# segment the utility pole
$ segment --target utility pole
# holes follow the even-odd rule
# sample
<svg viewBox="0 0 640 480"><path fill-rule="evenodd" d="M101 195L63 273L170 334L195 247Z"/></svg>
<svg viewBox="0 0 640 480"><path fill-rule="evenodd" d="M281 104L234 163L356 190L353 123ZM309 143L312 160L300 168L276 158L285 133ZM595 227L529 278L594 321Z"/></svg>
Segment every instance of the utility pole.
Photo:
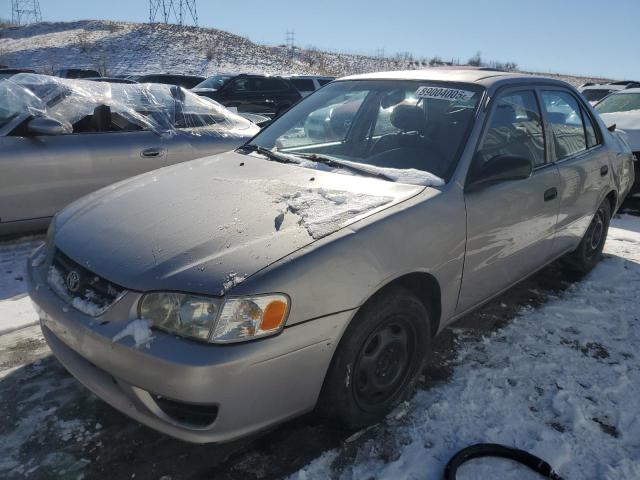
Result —
<svg viewBox="0 0 640 480"><path fill-rule="evenodd" d="M198 20L196 0L149 0L149 23L177 24L182 26L186 22L198 26Z"/></svg>
<svg viewBox="0 0 640 480"><path fill-rule="evenodd" d="M42 18L39 0L12 0L12 23L19 25L25 25L31 23L37 23L42 21Z"/></svg>
<svg viewBox="0 0 640 480"><path fill-rule="evenodd" d="M287 48L292 52L295 47L296 43L296 31L292 29L291 30L287 30Z"/></svg>

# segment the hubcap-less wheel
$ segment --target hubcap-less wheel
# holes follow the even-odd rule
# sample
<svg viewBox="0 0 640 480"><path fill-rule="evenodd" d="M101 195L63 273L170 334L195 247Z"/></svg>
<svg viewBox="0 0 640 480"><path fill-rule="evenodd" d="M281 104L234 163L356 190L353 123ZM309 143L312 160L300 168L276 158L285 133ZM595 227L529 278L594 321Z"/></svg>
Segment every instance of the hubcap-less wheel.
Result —
<svg viewBox="0 0 640 480"><path fill-rule="evenodd" d="M604 211L600 208L596 213L588 229L586 236L586 245L587 249L586 254L587 259L590 259L597 255L600 249L605 227Z"/></svg>
<svg viewBox="0 0 640 480"><path fill-rule="evenodd" d="M410 360L415 351L415 332L410 322L405 319L400 318L385 322L368 337L358 355L354 371L354 395L357 402L363 409L371 409L388 400L401 386L405 381L411 362Z"/></svg>

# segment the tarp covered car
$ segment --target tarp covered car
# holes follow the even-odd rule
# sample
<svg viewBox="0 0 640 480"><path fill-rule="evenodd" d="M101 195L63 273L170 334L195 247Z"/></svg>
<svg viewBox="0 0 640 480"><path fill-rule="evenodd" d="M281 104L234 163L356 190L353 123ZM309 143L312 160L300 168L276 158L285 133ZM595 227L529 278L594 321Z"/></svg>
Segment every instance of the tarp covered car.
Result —
<svg viewBox="0 0 640 480"><path fill-rule="evenodd" d="M125 178L165 166L233 149L255 135L259 129L256 125L219 105L175 86L152 84L115 84L63 79L33 74L20 74L0 82L0 236L44 228L52 216L70 202L86 194Z"/></svg>

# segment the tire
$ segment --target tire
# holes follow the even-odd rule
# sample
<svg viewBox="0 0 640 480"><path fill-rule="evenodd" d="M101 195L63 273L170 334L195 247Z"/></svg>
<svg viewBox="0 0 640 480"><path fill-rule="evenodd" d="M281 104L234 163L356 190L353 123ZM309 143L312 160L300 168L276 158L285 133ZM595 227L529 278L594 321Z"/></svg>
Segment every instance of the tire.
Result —
<svg viewBox="0 0 640 480"><path fill-rule="evenodd" d="M602 252L606 241L611 215L611 207L609 202L606 198L598 208L588 228L577 249L568 255L565 259L566 264L572 269L580 273L585 274L589 272L594 268L601 258Z"/></svg>
<svg viewBox="0 0 640 480"><path fill-rule="evenodd" d="M318 406L319 411L343 427L354 430L375 423L380 420L396 405L405 399L413 390L431 349L431 333L429 313L422 302L405 288L393 288L374 297L361 308L341 339L324 382Z"/></svg>

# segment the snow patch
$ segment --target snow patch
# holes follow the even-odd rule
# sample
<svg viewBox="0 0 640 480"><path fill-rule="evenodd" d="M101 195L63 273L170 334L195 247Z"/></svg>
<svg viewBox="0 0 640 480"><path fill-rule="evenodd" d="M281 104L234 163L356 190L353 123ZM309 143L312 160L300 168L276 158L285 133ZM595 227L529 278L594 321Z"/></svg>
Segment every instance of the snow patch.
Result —
<svg viewBox="0 0 640 480"><path fill-rule="evenodd" d="M146 319L136 319L131 322L120 332L111 339L113 343L117 342L122 339L131 336L134 340L136 349L142 346L150 348L150 342L154 339L151 328L152 322Z"/></svg>
<svg viewBox="0 0 640 480"><path fill-rule="evenodd" d="M334 191L322 188L314 189L310 188L305 190L300 190L293 193L281 193L278 199L285 203L288 210L300 217L300 222L314 239L323 237L339 229L344 223L383 205L390 203L393 199L389 197L382 197L344 191Z"/></svg>

